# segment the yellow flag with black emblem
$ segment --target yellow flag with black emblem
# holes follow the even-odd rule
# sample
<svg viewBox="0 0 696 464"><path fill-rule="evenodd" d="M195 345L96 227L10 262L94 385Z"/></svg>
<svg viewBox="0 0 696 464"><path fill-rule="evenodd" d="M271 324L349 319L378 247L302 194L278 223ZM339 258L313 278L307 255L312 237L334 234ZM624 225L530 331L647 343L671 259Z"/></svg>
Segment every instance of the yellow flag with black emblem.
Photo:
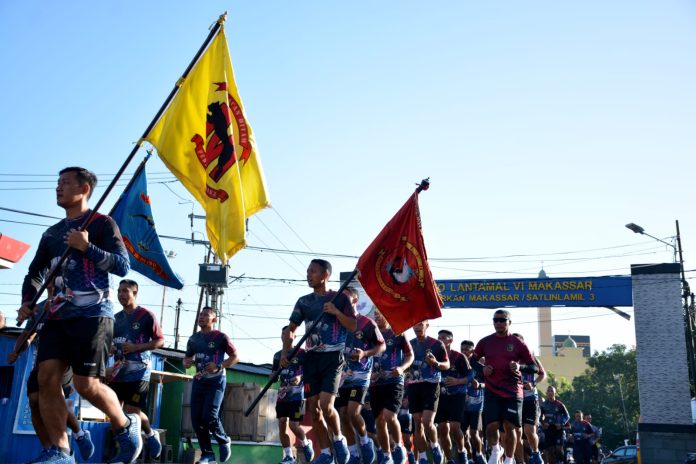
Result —
<svg viewBox="0 0 696 464"><path fill-rule="evenodd" d="M206 213L206 228L211 246L224 264L238 251L245 246L245 220L260 210L270 205L262 169L252 129L247 120L237 88L223 26L183 82L172 102L145 139L154 145L161 159L203 207Z"/></svg>

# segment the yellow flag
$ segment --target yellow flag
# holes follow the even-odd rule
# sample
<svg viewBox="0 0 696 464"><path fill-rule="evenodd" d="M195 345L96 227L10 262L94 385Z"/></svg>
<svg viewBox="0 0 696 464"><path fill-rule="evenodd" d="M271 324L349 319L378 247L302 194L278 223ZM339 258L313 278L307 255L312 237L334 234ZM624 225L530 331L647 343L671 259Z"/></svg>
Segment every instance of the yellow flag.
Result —
<svg viewBox="0 0 696 464"><path fill-rule="evenodd" d="M145 139L156 147L161 159L206 210L206 226L211 246L224 264L238 251L245 246L245 219L269 205L262 169L252 129L247 120L237 88L223 26L186 78L166 111Z"/></svg>

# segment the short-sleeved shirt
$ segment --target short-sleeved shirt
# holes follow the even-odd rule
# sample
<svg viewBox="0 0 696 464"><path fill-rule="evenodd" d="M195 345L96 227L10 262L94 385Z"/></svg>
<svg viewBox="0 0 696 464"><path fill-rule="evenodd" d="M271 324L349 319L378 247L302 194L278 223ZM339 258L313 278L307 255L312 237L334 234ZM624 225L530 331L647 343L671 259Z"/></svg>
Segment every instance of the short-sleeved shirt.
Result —
<svg viewBox="0 0 696 464"><path fill-rule="evenodd" d="M329 291L323 295L312 293L299 298L290 317L290 322L299 325L304 321L307 329L324 313L323 305L336 297L334 304L342 313L355 319L357 315L354 307L350 302L347 296L343 294L336 295L336 292ZM348 331L339 321L336 316L326 313L312 334L307 337L306 351L325 352L341 351L344 349Z"/></svg>
<svg viewBox="0 0 696 464"><path fill-rule="evenodd" d="M448 354L450 362L450 368L442 372L442 378L441 380L443 388L441 388L441 394L450 395L467 393L468 387L468 375L471 370L471 367L467 358L461 353L451 349ZM467 384L460 384L447 387L444 386L444 380L449 377L457 379L467 378Z"/></svg>
<svg viewBox="0 0 696 464"><path fill-rule="evenodd" d="M468 374L467 393L466 406L466 410L474 412L483 410L484 401L484 388L480 386L476 389L473 384L473 379L477 380L479 384L484 384L483 366L478 361L470 361L471 369Z"/></svg>
<svg viewBox="0 0 696 464"><path fill-rule="evenodd" d="M117 225L109 216L96 213L87 228L90 244L84 253L75 249L71 250L55 280L54 299L47 318L53 320L87 317L104 317L113 318L113 304L111 300L110 275L112 273L122 277L126 275L130 266L127 252ZM61 220L44 232L38 245L36 254L30 265L22 286L22 301L29 302L35 296L50 268L58 262L66 248L65 235L72 229L77 229L88 215L88 211L78 218Z"/></svg>
<svg viewBox="0 0 696 464"><path fill-rule="evenodd" d="M533 386L531 390L524 389L523 392L524 397L524 401L529 401L538 400L539 395L536 386L535 380L537 376L543 374L544 370L541 364L534 358L536 364L538 368L538 373L522 373L522 379L523 385L530 382Z"/></svg>
<svg viewBox="0 0 696 464"><path fill-rule="evenodd" d="M294 357L290 359L288 367L282 369L279 376L279 382L280 382L277 399L277 403L296 401L300 401L304 399L303 367L305 362L305 350L300 347ZM273 358L273 368L274 373L280 366L280 362L282 351L278 351ZM291 384L291 379L300 376L300 382L296 385Z"/></svg>
<svg viewBox="0 0 696 464"><path fill-rule="evenodd" d="M406 355L414 353L411 345L403 335L396 335L390 327L380 331L385 342L386 348L384 352L379 356L375 357L373 369L373 385L396 384L404 384L404 374L395 377L391 376L391 371L402 364Z"/></svg>
<svg viewBox="0 0 696 464"><path fill-rule="evenodd" d="M117 374L112 381L119 382L149 381L151 372L152 354L149 350L142 352L123 354L123 343L143 344L156 340L164 340L164 334L153 313L146 309L139 306L129 313L125 309L115 314L113 334L113 343L116 349L115 361L123 361Z"/></svg>
<svg viewBox="0 0 696 464"><path fill-rule="evenodd" d="M540 408L545 417L544 422L550 424L556 424L565 425L569 419L569 414L565 405L558 399L551 401L547 399L541 403Z"/></svg>
<svg viewBox="0 0 696 464"><path fill-rule="evenodd" d="M190 337L187 344L186 357L193 357L193 361L197 372L195 380L203 378L212 378L225 374L225 369L221 369L219 373L210 373L206 372L205 368L208 363L212 362L220 368L224 359L224 355L232 356L236 354L236 349L231 342L227 335L217 330L212 330L208 333L198 332Z"/></svg>
<svg viewBox="0 0 696 464"><path fill-rule="evenodd" d="M574 420L571 425L571 431L576 445L589 444L589 437L585 437L585 434L592 434L593 432L592 427L587 421L583 420L580 421Z"/></svg>
<svg viewBox="0 0 696 464"><path fill-rule="evenodd" d="M370 384L370 379L373 366L373 356L365 357L358 361L351 360L350 355L353 349L357 348L363 351L367 351L379 345L384 344L384 340L375 322L364 316L358 314L356 331L348 334L344 351L345 355L347 361L345 365L341 381L341 388L358 387L366 387Z"/></svg>
<svg viewBox="0 0 696 464"><path fill-rule="evenodd" d="M494 368L491 375L485 378L486 388L497 396L505 398L523 397L522 378L520 372L514 373L509 368L511 360L523 364L534 364L534 359L526 344L513 335L501 336L493 334L480 340L474 349L474 357L477 359L485 357L486 363Z"/></svg>
<svg viewBox="0 0 696 464"><path fill-rule="evenodd" d="M446 349L441 341L431 337L426 336L422 342L415 338L410 341L414 355L414 360L410 368L405 383L410 384L422 382L439 383L441 379L441 371L431 366L425 362L425 358L428 353L432 353L438 362L443 362L448 360Z"/></svg>

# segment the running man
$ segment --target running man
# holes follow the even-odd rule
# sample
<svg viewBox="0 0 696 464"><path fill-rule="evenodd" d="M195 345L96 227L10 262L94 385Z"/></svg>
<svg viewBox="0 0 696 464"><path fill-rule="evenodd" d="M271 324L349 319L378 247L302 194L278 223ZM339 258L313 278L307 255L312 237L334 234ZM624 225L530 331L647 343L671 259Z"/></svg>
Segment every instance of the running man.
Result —
<svg viewBox="0 0 696 464"><path fill-rule="evenodd" d="M188 341L183 366L188 369L194 364L196 369L191 391L190 410L192 425L196 434L202 454L198 464L216 463L215 455L211 443L211 434L219 445L219 460L222 464L229 459L231 452L231 440L224 431L220 417L220 408L223 402L226 384L226 370L238 362L237 352L227 335L213 328L218 318L215 309L208 307L203 307L198 318L198 324L201 330L190 337ZM226 353L228 357L224 359Z"/></svg>
<svg viewBox="0 0 696 464"><path fill-rule="evenodd" d="M278 419L280 440L283 448L283 457L280 464L295 464L296 460L293 454L291 439L288 430L289 428L300 442L306 462L310 463L314 456L312 441L307 438L303 429L300 424L304 417L304 383L302 378L305 359L305 350L300 348L295 356L291 359L288 367L281 370L279 377L280 384L276 404L276 414ZM274 354L272 369L274 373L279 368L282 350ZM286 339L287 325L282 330L281 340Z"/></svg>
<svg viewBox="0 0 696 464"><path fill-rule="evenodd" d="M81 167L69 167L60 171L56 192L57 204L65 210L66 218L49 228L43 235L24 281L22 292L22 305L19 310L18 321L23 322L37 310L28 306L38 291L49 269L56 264L65 250L71 248L69 254L52 285L55 289L53 304L43 328L37 358L38 366L39 408L50 443L48 459L58 463L74 463L65 428L67 417L62 388L62 378L68 366L72 367L74 385L79 394L108 416L120 451L114 460L118 462L133 462L142 449L140 418L136 415L126 415L122 410L116 394L99 380L104 376L113 334L113 309L110 273L124 278L129 269L129 259L118 227L110 217L96 213L85 231L76 230L90 214L88 201L97 183L97 177L91 172Z"/></svg>
<svg viewBox="0 0 696 464"><path fill-rule="evenodd" d="M471 370L468 375L469 380L467 393L466 406L462 420L462 430L466 431L468 429L474 463L477 464L485 464L485 459L483 453L483 441L481 435L483 428L483 420L482 415L484 403L484 391L485 385L483 371L483 366L478 362L472 361L472 357L475 345L471 340L463 340L460 346L462 352L470 362Z"/></svg>
<svg viewBox="0 0 696 464"><path fill-rule="evenodd" d="M370 389L371 406L376 419L378 448L383 452L383 458L377 464L403 464L406 460L406 449L403 443L402 428L398 418L404 395L404 373L410 366L413 361L413 351L411 345L403 335L396 335L380 311L375 309L375 321L385 342L386 349L375 361L373 380ZM406 408L408 427L410 431L411 416ZM394 445L393 451L391 447L390 434Z"/></svg>
<svg viewBox="0 0 696 464"><path fill-rule="evenodd" d="M534 360L538 368L537 374L524 372L522 375L523 389L523 401L522 416L523 430L518 430L518 444L516 450L517 459L524 462L523 433L526 437L531 452L529 460L530 464L543 464L543 460L539 448L539 437L537 433L537 429L539 425L540 412L538 392L536 386L543 381L546 377L545 371L540 361L535 356ZM516 333L512 334L522 341L525 341L521 334Z"/></svg>
<svg viewBox="0 0 696 464"><path fill-rule="evenodd" d="M338 396L334 405L340 414L342 430L347 440L350 456L348 464L359 464L361 460L360 455L364 464L371 464L375 457L375 448L367 433L365 421L360 413L367 394L375 356L379 355L385 351L385 343L381 333L374 321L364 315L357 315L357 329L353 332L348 334L344 351L344 355L348 360L344 368ZM351 300L351 304L356 305L358 300L358 293L356 289L350 287L345 290ZM359 439L360 453L358 450Z"/></svg>
<svg viewBox="0 0 696 464"><path fill-rule="evenodd" d="M150 457L156 459L160 456L162 449L158 433L150 425L149 419L143 411L147 409L151 376L152 350L164 347L164 334L153 313L137 304L138 284L133 280L125 279L120 282L117 295L123 309L115 315L112 351L115 363L109 381L109 386L113 389L126 412L140 417Z"/></svg>
<svg viewBox="0 0 696 464"><path fill-rule="evenodd" d="M356 310L346 295L327 290L327 286L332 269L328 261L320 259L313 259L307 269L307 282L313 292L298 299L291 315L286 338L283 342L283 353L280 363L281 367L288 367L291 362L288 358L297 328L304 322L308 331L314 321L322 317L321 321L307 339L307 353L305 359L304 380L308 409L311 413L321 452L314 462L316 464L333 464L334 460L331 454L331 440L334 446L337 464L346 464L349 458L349 453L346 440L342 433L338 412L334 409L334 405L345 361L343 355L347 334L357 329ZM330 302L336 296L335 304Z"/></svg>
<svg viewBox="0 0 696 464"><path fill-rule="evenodd" d="M437 410L439 395L439 385L441 378L441 372L450 368L450 362L445 347L442 342L426 335L429 321L425 320L412 327L417 337L410 341L414 354L414 361L411 366L407 380L409 409L412 414L415 427L414 438L419 464L428 464L426 449L429 442L435 464L441 464L443 460L443 454L438 442L437 430L434 424L434 417Z"/></svg>
<svg viewBox="0 0 696 464"><path fill-rule="evenodd" d="M442 373L440 396L435 422L438 426L438 436L448 464L469 464L465 445L465 437L461 427L462 416L466 406L466 399L467 385L469 381L468 376L471 370L468 358L458 351L451 349L453 335L451 331L445 329L438 331L438 339L444 344L450 363L450 368ZM453 438L457 447L453 448Z"/></svg>
<svg viewBox="0 0 696 464"><path fill-rule="evenodd" d="M472 356L474 360L485 358L484 373L486 386L483 412L488 442L492 449L488 464L497 464L503 451L505 456L504 464L513 464L517 439L516 428L522 425L523 388L522 381L522 372L536 373L538 368L530 351L525 343L510 333L511 317L507 310L497 310L494 314L493 321L495 332L479 341ZM504 432L504 445L501 449L499 428L502 424Z"/></svg>
<svg viewBox="0 0 696 464"><path fill-rule="evenodd" d="M566 407L556 396L556 388L550 385L547 389L547 395L545 401L539 406L544 417L542 423L542 427L545 437L545 445L544 456L547 463L552 464L556 464L563 455L563 443L564 429L569 420L569 414Z"/></svg>

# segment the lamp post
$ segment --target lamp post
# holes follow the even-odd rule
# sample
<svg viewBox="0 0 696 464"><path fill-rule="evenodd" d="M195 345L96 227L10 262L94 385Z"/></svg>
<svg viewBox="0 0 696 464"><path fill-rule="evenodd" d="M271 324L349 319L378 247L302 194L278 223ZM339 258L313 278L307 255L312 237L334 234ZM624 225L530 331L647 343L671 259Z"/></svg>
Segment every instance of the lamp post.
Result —
<svg viewBox="0 0 696 464"><path fill-rule="evenodd" d="M160 321L160 326L163 327L163 322L164 324L163 318L164 310L166 295L166 289L167 287L163 285L162 288L163 288L161 304L161 311L160 318L159 323ZM164 253L165 257L169 260L174 258L178 255L175 251L171 250L165 250Z"/></svg>
<svg viewBox="0 0 696 464"><path fill-rule="evenodd" d="M624 423L626 438L630 439L629 434L628 424L626 412L625 403L622 387L622 382L623 374L613 374L613 378L617 381L619 385L620 395L622 406L623 419Z"/></svg>
<svg viewBox="0 0 696 464"><path fill-rule="evenodd" d="M677 262L677 255L679 259L682 288L682 294L685 324L685 333L687 353L687 360L689 380L692 385L696 382L696 350L694 346L694 339L696 335L693 304L694 300L694 295L690 290L689 284L685 277L683 254L680 235L679 222L680 221L676 220L676 241L677 245L665 241L649 234L640 226L634 223L625 224L625 227L632 231L652 238L672 248L674 256L674 262ZM691 298L691 305L688 303Z"/></svg>

